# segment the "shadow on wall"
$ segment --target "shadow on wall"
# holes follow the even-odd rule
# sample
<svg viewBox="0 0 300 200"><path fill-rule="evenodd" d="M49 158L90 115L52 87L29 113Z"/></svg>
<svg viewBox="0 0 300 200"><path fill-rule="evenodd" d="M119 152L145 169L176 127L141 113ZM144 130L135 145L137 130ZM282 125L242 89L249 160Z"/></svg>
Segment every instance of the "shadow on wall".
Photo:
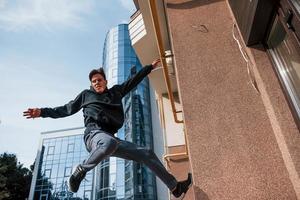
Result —
<svg viewBox="0 0 300 200"><path fill-rule="evenodd" d="M193 186L193 187L195 194L195 200L209 200L209 198L207 194L197 186Z"/></svg>
<svg viewBox="0 0 300 200"><path fill-rule="evenodd" d="M266 52L266 48L262 45L264 44L257 44L249 46L248 47L261 51Z"/></svg>
<svg viewBox="0 0 300 200"><path fill-rule="evenodd" d="M225 0L187 0L183 1L181 0L180 2L177 0L168 0L167 3L167 7L171 9L189 9L197 7L204 6L208 4L219 2Z"/></svg>

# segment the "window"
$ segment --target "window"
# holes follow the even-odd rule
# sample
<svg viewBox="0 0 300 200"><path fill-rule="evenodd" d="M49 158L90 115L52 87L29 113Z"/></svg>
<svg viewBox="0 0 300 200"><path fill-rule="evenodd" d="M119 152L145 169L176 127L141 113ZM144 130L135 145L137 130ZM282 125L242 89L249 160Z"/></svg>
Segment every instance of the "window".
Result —
<svg viewBox="0 0 300 200"><path fill-rule="evenodd" d="M44 173L45 177L50 178L51 178L51 169L45 169Z"/></svg>
<svg viewBox="0 0 300 200"><path fill-rule="evenodd" d="M70 167L65 167L64 174L65 178L66 177L70 176L72 172L72 168Z"/></svg>
<svg viewBox="0 0 300 200"><path fill-rule="evenodd" d="M86 199L90 200L91 198L91 192L89 189L88 191L84 191L84 199Z"/></svg>
<svg viewBox="0 0 300 200"><path fill-rule="evenodd" d="M69 143L71 144L68 144L67 152L69 153L74 152L74 143Z"/></svg>
<svg viewBox="0 0 300 200"><path fill-rule="evenodd" d="M54 153L55 147L53 146L49 146L48 148L47 155L53 155Z"/></svg>
<svg viewBox="0 0 300 200"><path fill-rule="evenodd" d="M296 118L298 118L298 124L300 117L300 47L298 42L297 31L300 27L293 27L289 29L286 27L288 23L284 22L283 24L281 17L277 16L274 22L269 36L267 40L268 50L273 60L274 66L283 87L287 95L288 99ZM279 9L280 13L285 13L287 16L290 11L289 9L283 10ZM287 5L285 0L283 4L283 9ZM293 20L291 24L293 25Z"/></svg>
<svg viewBox="0 0 300 200"><path fill-rule="evenodd" d="M47 200L48 198L47 199L48 195L47 194L43 194L40 196L40 200Z"/></svg>

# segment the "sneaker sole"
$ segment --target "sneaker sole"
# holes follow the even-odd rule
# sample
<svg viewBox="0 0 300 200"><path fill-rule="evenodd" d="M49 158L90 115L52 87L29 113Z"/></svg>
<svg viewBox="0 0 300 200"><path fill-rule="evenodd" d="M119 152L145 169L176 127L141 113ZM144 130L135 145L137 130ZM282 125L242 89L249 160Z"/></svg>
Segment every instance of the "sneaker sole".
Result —
<svg viewBox="0 0 300 200"><path fill-rule="evenodd" d="M71 174L69 178L68 177L68 181L66 182L68 182L67 187L68 185L68 191L74 193L75 193L77 192L73 192L71 189L70 184L70 178L72 176L73 175ZM72 171L72 172L73 173L79 165L75 165L77 166L73 166Z"/></svg>
<svg viewBox="0 0 300 200"><path fill-rule="evenodd" d="M191 173L189 173L188 176L189 177L191 178L191 182L188 187L188 189L187 192L193 184L193 179ZM180 197L176 198L176 196L174 200L181 200L185 197L186 193L183 193Z"/></svg>
<svg viewBox="0 0 300 200"><path fill-rule="evenodd" d="M68 191L73 192L70 188L70 178L69 176L67 187L68 185Z"/></svg>

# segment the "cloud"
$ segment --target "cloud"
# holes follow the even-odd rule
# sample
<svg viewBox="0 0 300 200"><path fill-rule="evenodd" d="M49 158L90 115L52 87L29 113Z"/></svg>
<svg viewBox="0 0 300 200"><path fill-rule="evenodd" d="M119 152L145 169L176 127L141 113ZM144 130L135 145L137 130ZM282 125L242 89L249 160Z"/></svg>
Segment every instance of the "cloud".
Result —
<svg viewBox="0 0 300 200"><path fill-rule="evenodd" d="M4 8L6 5L6 0L0 0L0 9Z"/></svg>
<svg viewBox="0 0 300 200"><path fill-rule="evenodd" d="M119 0L119 1L123 7L133 14L133 13L136 9L132 0Z"/></svg>
<svg viewBox="0 0 300 200"><path fill-rule="evenodd" d="M0 8L2 7L0 14L0 29L11 31L26 30L34 28L44 28L50 30L56 27L74 27L79 28L82 24L82 19L84 15L88 15L92 11L93 7L93 1L85 1L63 0L32 0L14 1L10 1L0 0Z"/></svg>

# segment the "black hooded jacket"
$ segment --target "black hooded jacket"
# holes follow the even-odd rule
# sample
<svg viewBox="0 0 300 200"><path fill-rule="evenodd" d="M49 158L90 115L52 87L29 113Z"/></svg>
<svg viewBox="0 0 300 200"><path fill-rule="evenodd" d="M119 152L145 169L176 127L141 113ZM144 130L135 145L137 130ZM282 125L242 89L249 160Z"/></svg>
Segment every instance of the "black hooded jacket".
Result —
<svg viewBox="0 0 300 200"><path fill-rule="evenodd" d="M58 118L66 117L74 114L83 108L84 122L86 127L91 123L95 123L100 126L103 130L108 132L112 134L116 133L122 126L124 121L124 114L122 102L122 98L131 90L137 86L151 71L154 67L151 65L147 65L141 69L138 73L123 83L119 85L115 85L111 88L106 90L100 94L95 92L95 91L92 87L83 91L73 100L63 106L52 108L41 108L41 117L45 117Z"/></svg>

